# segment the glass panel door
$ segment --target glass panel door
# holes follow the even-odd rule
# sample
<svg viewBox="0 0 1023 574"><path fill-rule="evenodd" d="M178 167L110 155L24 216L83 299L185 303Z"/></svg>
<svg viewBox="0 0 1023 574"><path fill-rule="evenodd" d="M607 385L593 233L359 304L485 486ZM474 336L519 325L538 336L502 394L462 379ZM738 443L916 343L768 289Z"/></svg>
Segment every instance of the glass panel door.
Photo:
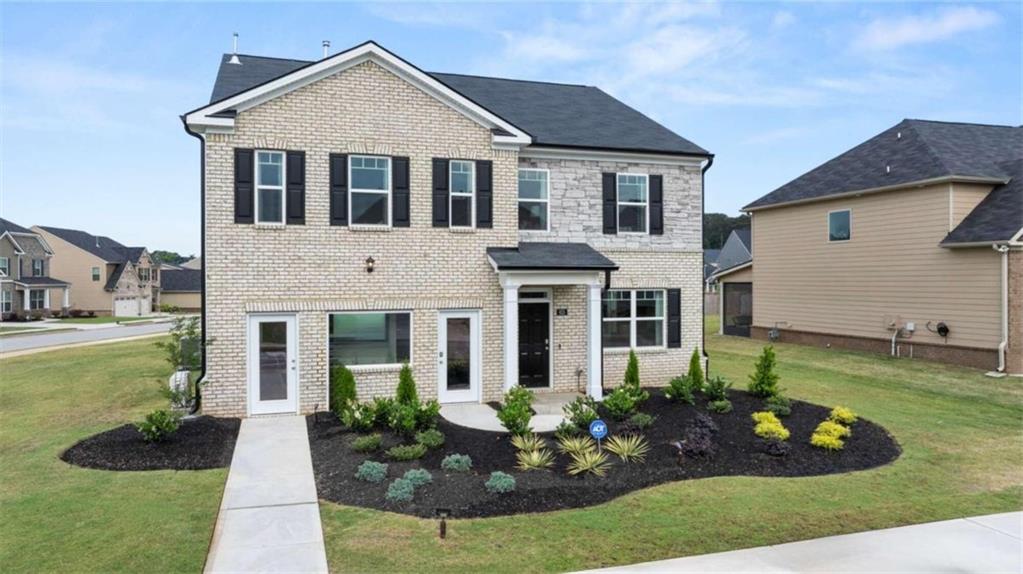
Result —
<svg viewBox="0 0 1023 574"><path fill-rule="evenodd" d="M281 321L268 321L259 323L259 401L284 400L288 399L287 378L287 322Z"/></svg>
<svg viewBox="0 0 1023 574"><path fill-rule="evenodd" d="M440 402L473 402L479 400L480 365L479 311L440 311L438 319L438 393Z"/></svg>
<svg viewBox="0 0 1023 574"><path fill-rule="evenodd" d="M467 317L450 317L446 318L447 348L446 391L460 391L469 390L471 385L471 372L470 367L472 363L471 334L471 319Z"/></svg>
<svg viewBox="0 0 1023 574"><path fill-rule="evenodd" d="M297 355L297 339L296 318L292 315L255 315L249 317L249 353L248 384L249 410L251 414L288 413L297 412Z"/></svg>

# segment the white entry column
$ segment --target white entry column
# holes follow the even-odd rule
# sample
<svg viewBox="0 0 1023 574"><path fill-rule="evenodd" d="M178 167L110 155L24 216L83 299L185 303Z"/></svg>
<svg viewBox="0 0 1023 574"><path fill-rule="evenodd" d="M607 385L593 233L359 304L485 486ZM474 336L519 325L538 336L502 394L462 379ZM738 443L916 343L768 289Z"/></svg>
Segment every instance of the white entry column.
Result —
<svg viewBox="0 0 1023 574"><path fill-rule="evenodd" d="M504 371L505 375L504 390L506 392L518 384L519 375L518 370L518 345L519 341L518 332L518 285L504 285L503 289L504 293Z"/></svg>
<svg viewBox="0 0 1023 574"><path fill-rule="evenodd" d="M602 318L602 289L600 284L588 284L587 311L587 391L589 396L598 401L602 400L602 345L601 340Z"/></svg>
<svg viewBox="0 0 1023 574"><path fill-rule="evenodd" d="M22 291L23 295L23 307L25 311L30 311L30 303L31 295L30 297L31 290L27 289Z"/></svg>
<svg viewBox="0 0 1023 574"><path fill-rule="evenodd" d="M50 309L50 291L47 287L47 289L44 289L44 300L43 307L46 311Z"/></svg>
<svg viewBox="0 0 1023 574"><path fill-rule="evenodd" d="M70 307L69 298L70 287L64 287L63 291L63 295L62 308L66 309Z"/></svg>

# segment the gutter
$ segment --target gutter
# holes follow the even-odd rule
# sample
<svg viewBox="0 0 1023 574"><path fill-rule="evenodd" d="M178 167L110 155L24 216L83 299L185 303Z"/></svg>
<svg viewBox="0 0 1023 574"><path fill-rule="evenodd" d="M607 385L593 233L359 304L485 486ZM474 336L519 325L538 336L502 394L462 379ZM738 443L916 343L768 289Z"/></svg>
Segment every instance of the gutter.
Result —
<svg viewBox="0 0 1023 574"><path fill-rule="evenodd" d="M706 301L703 290L702 255L703 227L705 211L705 174L710 169L714 162L714 155L710 153L707 157L707 163L701 168L701 233L701 273L698 273L699 277L701 305L701 353L705 361L704 372L709 374L710 370L709 357L706 351L706 331L704 324L706 313L705 305Z"/></svg>
<svg viewBox="0 0 1023 574"><path fill-rule="evenodd" d="M187 123L185 116L180 116L181 121L186 132L200 141L200 187L201 237L200 254L201 260L200 277L201 347L201 364L200 375L195 384L195 399L190 414L195 414L201 409L201 386L205 381L207 365L207 315L206 310L205 267L206 260L205 245L205 138L190 128Z"/></svg>
<svg viewBox="0 0 1023 574"><path fill-rule="evenodd" d="M1005 245L992 244L992 248L997 252L1001 254L1001 295L1000 299L1001 315L1001 328L1002 336L998 348L999 365L997 369L997 373L1005 373L1006 365L1006 350L1008 342L1008 259L1009 247Z"/></svg>

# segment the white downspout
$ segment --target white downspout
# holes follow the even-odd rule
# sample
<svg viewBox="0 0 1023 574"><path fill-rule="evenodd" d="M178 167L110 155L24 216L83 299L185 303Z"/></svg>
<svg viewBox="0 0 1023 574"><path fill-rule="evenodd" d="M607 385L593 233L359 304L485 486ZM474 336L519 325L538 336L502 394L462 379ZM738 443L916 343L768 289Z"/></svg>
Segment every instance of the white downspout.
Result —
<svg viewBox="0 0 1023 574"><path fill-rule="evenodd" d="M891 339L891 356L896 358L897 339L901 331L901 327L896 327L894 331L893 335Z"/></svg>
<svg viewBox="0 0 1023 574"><path fill-rule="evenodd" d="M998 351L999 365L996 372L1004 373L1006 367L1005 363L1006 349L1008 342L1008 257L1009 247L1006 245L999 245L995 244L991 247L1001 255L1001 340L998 346Z"/></svg>

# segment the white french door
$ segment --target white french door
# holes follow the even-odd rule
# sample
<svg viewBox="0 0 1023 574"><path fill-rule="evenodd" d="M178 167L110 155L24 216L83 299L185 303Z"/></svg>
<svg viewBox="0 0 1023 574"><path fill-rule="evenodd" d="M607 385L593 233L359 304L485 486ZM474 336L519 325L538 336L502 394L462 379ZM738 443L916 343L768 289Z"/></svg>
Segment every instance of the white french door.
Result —
<svg viewBox="0 0 1023 574"><path fill-rule="evenodd" d="M295 315L250 315L248 319L248 393L250 414L294 413L298 411L297 392L298 370L297 322Z"/></svg>
<svg viewBox="0 0 1023 574"><path fill-rule="evenodd" d="M480 311L440 311L438 315L438 400L443 403L466 402L478 402L480 395Z"/></svg>

